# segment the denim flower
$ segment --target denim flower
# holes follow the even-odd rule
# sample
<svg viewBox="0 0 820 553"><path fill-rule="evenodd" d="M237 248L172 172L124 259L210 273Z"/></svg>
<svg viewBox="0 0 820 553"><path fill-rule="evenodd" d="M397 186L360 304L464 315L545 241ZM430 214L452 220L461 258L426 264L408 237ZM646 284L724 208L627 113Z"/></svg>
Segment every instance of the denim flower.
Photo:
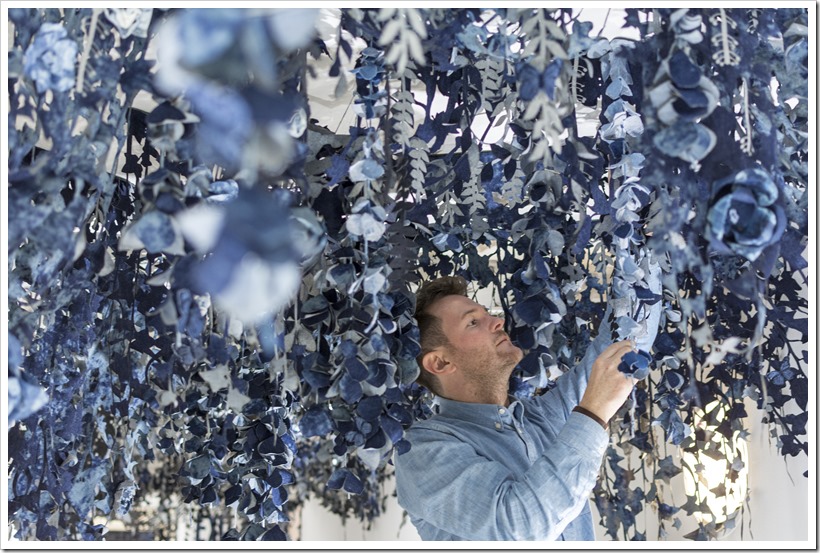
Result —
<svg viewBox="0 0 820 553"><path fill-rule="evenodd" d="M351 72L360 80L371 84L375 86L380 84L386 75L386 71L384 67L384 57L382 51L371 47L366 47L360 54L360 59L359 63Z"/></svg>
<svg viewBox="0 0 820 553"><path fill-rule="evenodd" d="M354 111L358 116L368 119L381 116L386 112L386 91L379 90L379 86L386 77L386 71L384 65L384 56L382 51L372 47L368 47L362 50L356 67L350 71L356 76L357 96L354 103Z"/></svg>
<svg viewBox="0 0 820 553"><path fill-rule="evenodd" d="M158 87L167 94L178 94L193 84L203 79L232 85L240 89L251 77L256 88L268 91L278 90L276 41L269 26L273 11L247 9L194 9L180 11L165 20L159 28L155 41L157 45L158 61L156 78Z"/></svg>
<svg viewBox="0 0 820 553"><path fill-rule="evenodd" d="M640 136L644 130L643 122L640 114L630 107L620 99L618 99L610 105L604 115L610 121L601 126L599 132L602 140L611 143L615 141L624 139L628 136L635 137Z"/></svg>
<svg viewBox="0 0 820 553"><path fill-rule="evenodd" d="M759 167L739 171L714 183L712 189L712 199L708 214L708 236L713 247L720 253L736 254L744 257L751 261L755 261L767 247L778 243L784 231L786 223L785 210L778 201L780 196L778 187L769 174Z"/></svg>
<svg viewBox="0 0 820 553"><path fill-rule="evenodd" d="M264 189L242 188L236 199L223 205L207 206L201 210L196 207L178 216L178 222L186 239L199 249L210 248L209 253L178 270L176 274L180 282L198 293L210 293L219 308L246 324L255 324L277 313L289 303L297 292L301 278L299 247L305 242L297 239L290 207L291 200L287 193L272 193Z"/></svg>
<svg viewBox="0 0 820 553"><path fill-rule="evenodd" d="M645 351L639 350L637 351L630 351L623 356L618 367L619 371L636 379L642 379L649 375L651 356Z"/></svg>
<svg viewBox="0 0 820 553"><path fill-rule="evenodd" d="M384 174L384 168L376 160L367 158L354 163L350 168L349 172L351 180L355 182L371 181L381 178Z"/></svg>
<svg viewBox="0 0 820 553"><path fill-rule="evenodd" d="M614 201L612 203L612 208L616 210L615 216L616 220L626 223L630 223L628 226L631 230L632 224L640 219L638 212L650 203L650 190L646 187L640 184L634 182L625 184L616 190Z"/></svg>
<svg viewBox="0 0 820 553"><path fill-rule="evenodd" d="M490 34L486 27L474 24L470 24L465 26L463 30L456 34L456 41L459 46L478 54L484 54L486 50L485 44Z"/></svg>
<svg viewBox="0 0 820 553"><path fill-rule="evenodd" d="M351 214L347 219L346 226L351 235L358 237L360 236L369 241L377 241L384 234L385 228L383 223L377 219L371 214L367 212Z"/></svg>
<svg viewBox="0 0 820 553"><path fill-rule="evenodd" d="M800 39L786 47L784 58L784 71L778 72L777 77L780 87L779 94L781 98L787 99L796 96L804 99L808 93L808 41L807 37L801 37Z"/></svg>
<svg viewBox="0 0 820 553"><path fill-rule="evenodd" d="M678 121L694 122L711 114L717 105L719 92L715 84L710 80L701 74L700 70L683 51L678 50L670 58L662 63L655 80L655 84L649 93L650 101L657 111L657 118L666 125L672 125Z"/></svg>
<svg viewBox="0 0 820 553"><path fill-rule="evenodd" d="M218 60L236 42L241 30L244 16L241 9L195 9L182 11L179 17L176 32L178 42L182 47L179 51L181 65L187 68L196 68Z"/></svg>
<svg viewBox="0 0 820 553"><path fill-rule="evenodd" d="M276 44L284 50L289 51L308 46L316 34L316 24L321 10L315 7L295 8L278 8L271 10L266 10L264 14L267 25Z"/></svg>
<svg viewBox="0 0 820 553"><path fill-rule="evenodd" d="M654 426L661 426L665 432L667 441L674 445L680 445L686 437L692 434L692 428L682 420L678 412L673 407L662 412L663 413L650 423Z"/></svg>
<svg viewBox="0 0 820 553"><path fill-rule="evenodd" d="M75 41L69 38L66 29L57 23L43 23L24 55L24 74L34 81L38 93L43 93L48 90L64 92L72 88L75 83L75 60L77 53L77 45Z"/></svg>

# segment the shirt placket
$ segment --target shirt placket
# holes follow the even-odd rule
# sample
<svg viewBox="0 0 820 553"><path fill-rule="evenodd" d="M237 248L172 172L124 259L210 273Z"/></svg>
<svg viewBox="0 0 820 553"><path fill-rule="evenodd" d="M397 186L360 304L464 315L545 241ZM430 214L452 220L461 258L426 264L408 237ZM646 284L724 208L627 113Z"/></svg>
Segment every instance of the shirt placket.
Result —
<svg viewBox="0 0 820 553"><path fill-rule="evenodd" d="M527 457L530 462L534 462L535 458L535 445L528 435L525 428L523 413L523 406L519 403L514 403L511 410L504 407L498 407L498 419L495 425L497 430L501 430L505 426L514 430L518 437L524 444Z"/></svg>

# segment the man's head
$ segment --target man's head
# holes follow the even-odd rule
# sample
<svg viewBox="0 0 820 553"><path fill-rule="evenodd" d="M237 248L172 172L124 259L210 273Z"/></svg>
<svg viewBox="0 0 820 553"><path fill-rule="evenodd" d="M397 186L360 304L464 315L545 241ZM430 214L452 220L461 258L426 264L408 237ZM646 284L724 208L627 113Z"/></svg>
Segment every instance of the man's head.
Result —
<svg viewBox="0 0 820 553"><path fill-rule="evenodd" d="M417 295L415 316L420 330L422 352L417 359L421 370L418 381L437 395L453 396L455 386L471 388L506 388L510 373L523 356L521 349L511 343L503 328L503 319L489 315L485 308L468 298L466 281L460 277L441 277L423 285Z"/></svg>

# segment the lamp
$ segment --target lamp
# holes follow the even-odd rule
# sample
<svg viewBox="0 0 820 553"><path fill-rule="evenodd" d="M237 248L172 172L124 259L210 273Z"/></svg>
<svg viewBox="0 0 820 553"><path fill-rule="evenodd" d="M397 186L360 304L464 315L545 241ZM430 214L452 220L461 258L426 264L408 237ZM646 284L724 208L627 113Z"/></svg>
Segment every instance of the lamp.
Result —
<svg viewBox="0 0 820 553"><path fill-rule="evenodd" d="M695 406L693 412L696 446L683 450L681 459L684 466L684 487L687 496L693 497L698 505L705 508L694 513L696 520L715 537L726 537L735 527L735 520L748 493L748 452L745 440L740 437L740 430L732 428L728 416L728 405L716 399L702 408Z"/></svg>

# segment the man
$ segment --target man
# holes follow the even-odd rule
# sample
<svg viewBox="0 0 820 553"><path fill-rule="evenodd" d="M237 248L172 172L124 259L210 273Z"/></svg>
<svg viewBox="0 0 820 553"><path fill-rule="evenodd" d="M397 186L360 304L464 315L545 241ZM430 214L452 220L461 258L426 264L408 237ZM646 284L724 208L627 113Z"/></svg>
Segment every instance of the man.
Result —
<svg viewBox="0 0 820 553"><path fill-rule="evenodd" d="M466 295L466 282L459 277L444 277L425 284L417 295L416 316L421 333L420 382L437 396L438 414L413 425L406 434L411 450L395 457L398 500L424 540L594 540L594 530L588 499L595 484L608 440L607 423L630 394L635 381L617 369L623 355L636 347L648 350L655 336L660 314L660 302L653 306L647 320L648 335L642 342L612 341L608 324L603 324L580 364L556 380L556 386L546 393L521 402L509 397L509 376L523 355L504 332L502 319L493 316ZM650 274L650 287L659 292L659 274Z"/></svg>

